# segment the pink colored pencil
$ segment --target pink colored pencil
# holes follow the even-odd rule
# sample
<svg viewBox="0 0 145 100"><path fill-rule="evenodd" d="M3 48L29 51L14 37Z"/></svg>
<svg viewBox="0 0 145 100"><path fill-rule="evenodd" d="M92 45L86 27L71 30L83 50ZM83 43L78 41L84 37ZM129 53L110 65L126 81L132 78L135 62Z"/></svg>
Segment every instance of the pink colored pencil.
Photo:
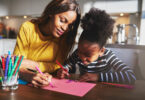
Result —
<svg viewBox="0 0 145 100"><path fill-rule="evenodd" d="M39 66L35 66L35 67L39 72L40 74L44 75L38 67Z"/></svg>
<svg viewBox="0 0 145 100"><path fill-rule="evenodd" d="M41 75L44 75L38 67L39 66L35 66L35 67L39 72ZM49 85L52 87L54 87L52 83L52 82L49 81Z"/></svg>

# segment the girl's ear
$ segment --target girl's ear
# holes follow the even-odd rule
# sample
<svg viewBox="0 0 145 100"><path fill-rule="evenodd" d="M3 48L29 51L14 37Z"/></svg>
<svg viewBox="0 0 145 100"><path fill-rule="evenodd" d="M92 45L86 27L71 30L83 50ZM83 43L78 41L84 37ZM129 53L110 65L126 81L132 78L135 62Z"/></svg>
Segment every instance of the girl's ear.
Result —
<svg viewBox="0 0 145 100"><path fill-rule="evenodd" d="M102 48L101 48L99 56L102 56L103 55L105 51L105 47L104 47Z"/></svg>

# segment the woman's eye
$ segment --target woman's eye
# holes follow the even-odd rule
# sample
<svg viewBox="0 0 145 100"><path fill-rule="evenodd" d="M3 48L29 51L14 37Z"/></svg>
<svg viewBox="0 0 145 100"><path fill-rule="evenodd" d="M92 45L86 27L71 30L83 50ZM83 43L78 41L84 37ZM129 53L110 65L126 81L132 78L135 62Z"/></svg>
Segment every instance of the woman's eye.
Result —
<svg viewBox="0 0 145 100"><path fill-rule="evenodd" d="M62 17L60 21L64 23L67 21L63 18Z"/></svg>

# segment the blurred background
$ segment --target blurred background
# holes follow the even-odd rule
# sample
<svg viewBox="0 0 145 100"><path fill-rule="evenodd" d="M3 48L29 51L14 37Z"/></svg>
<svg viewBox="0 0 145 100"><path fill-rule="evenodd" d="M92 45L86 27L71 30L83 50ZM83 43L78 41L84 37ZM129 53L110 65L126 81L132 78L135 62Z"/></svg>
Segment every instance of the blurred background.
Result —
<svg viewBox="0 0 145 100"><path fill-rule="evenodd" d="M136 75L138 79L145 79L145 72L144 74L145 68L145 60L144 62L145 56L145 26L145 0L78 0L78 1L80 5L82 16L87 12L88 12L91 7L95 7L104 10L111 15L112 18L116 21L113 32L113 36L108 40L106 47L114 51L118 57L126 63L126 64L131 66L135 71ZM8 50L13 51L16 41L16 37L19 31L19 29L22 23L33 18L39 17L43 11L45 7L51 0L0 0L0 51L0 55L7 53ZM83 29L79 28L78 33L77 39L76 40L76 44L75 49L77 46L77 42L82 30Z"/></svg>
<svg viewBox="0 0 145 100"><path fill-rule="evenodd" d="M113 36L112 38L108 40L108 43L112 43L129 44L136 44L145 45L145 41L143 37L145 37L145 29L143 29L143 27L145 23L145 1L143 0L78 0L79 3L81 8L82 14L83 15L86 13L84 12L88 12L91 7L95 7L104 10L112 16L112 18L116 20ZM13 38L15 39L18 32L21 24L25 21L35 17L39 17L43 11L45 7L51 0L0 0L0 38ZM79 29L79 33L82 31L80 27ZM78 33L78 38L79 36L80 35Z"/></svg>

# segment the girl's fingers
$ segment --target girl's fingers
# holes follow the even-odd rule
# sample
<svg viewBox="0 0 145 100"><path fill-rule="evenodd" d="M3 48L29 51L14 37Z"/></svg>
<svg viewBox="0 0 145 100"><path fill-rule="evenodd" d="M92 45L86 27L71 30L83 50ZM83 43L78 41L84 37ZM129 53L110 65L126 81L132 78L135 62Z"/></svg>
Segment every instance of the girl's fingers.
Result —
<svg viewBox="0 0 145 100"><path fill-rule="evenodd" d="M66 71L68 70L65 71L61 69L59 69L57 73L57 77L60 78L65 78L66 76L70 76L68 72Z"/></svg>

